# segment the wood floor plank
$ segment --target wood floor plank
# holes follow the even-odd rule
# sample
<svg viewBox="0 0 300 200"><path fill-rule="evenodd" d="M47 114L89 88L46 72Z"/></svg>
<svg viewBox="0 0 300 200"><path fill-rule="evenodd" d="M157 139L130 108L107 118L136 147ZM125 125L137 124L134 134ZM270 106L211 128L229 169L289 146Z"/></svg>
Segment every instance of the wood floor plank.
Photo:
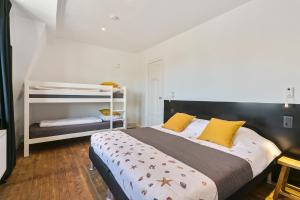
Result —
<svg viewBox="0 0 300 200"><path fill-rule="evenodd" d="M21 157L23 156L22 150L18 152L17 163L12 175L4 185L0 185L0 199L3 200L105 200L107 187L101 177L96 170L92 171L88 169L89 165L88 150L90 139L88 138L78 138L70 140L34 145L31 151L30 157L26 158ZM272 191L274 190L274 186L266 184L262 184L246 197L245 200L255 200L272 199Z"/></svg>

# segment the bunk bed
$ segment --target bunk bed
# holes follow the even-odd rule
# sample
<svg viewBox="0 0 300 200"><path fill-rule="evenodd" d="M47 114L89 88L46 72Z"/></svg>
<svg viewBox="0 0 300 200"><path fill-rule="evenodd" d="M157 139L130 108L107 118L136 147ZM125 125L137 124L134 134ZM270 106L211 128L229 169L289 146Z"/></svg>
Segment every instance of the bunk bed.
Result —
<svg viewBox="0 0 300 200"><path fill-rule="evenodd" d="M73 138L88 136L100 131L110 131L120 129L126 129L126 87L113 88L112 86L97 85L91 84L64 83L52 82L48 82L26 81L24 85L24 157L29 156L29 149L30 145L40 143ZM30 106L34 104L48 104L50 103L104 103L109 104L110 116L109 121L96 121L80 124L63 125L48 127L43 127L36 123L30 124L31 111ZM115 112L122 113L120 118L116 120L113 119L113 113ZM122 109L116 109L114 108L121 108Z"/></svg>

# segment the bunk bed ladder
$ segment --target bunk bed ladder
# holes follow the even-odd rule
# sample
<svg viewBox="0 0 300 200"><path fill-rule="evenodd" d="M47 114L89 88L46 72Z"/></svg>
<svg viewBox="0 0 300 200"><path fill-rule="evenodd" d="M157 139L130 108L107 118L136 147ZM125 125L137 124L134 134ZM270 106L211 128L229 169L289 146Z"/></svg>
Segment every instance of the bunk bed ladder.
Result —
<svg viewBox="0 0 300 200"><path fill-rule="evenodd" d="M30 141L29 134L30 118L29 101L29 81L25 81L24 84L24 157L28 157L29 155L29 149Z"/></svg>
<svg viewBox="0 0 300 200"><path fill-rule="evenodd" d="M124 98L123 105L123 111L124 109L123 116L123 128L126 129L127 129L127 91L126 87L123 87L123 100Z"/></svg>

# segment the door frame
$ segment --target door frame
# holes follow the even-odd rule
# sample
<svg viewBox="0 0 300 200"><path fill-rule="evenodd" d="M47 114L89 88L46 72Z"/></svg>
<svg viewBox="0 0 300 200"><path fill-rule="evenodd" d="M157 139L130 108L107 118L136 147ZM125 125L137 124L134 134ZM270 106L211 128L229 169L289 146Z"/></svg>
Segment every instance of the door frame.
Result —
<svg viewBox="0 0 300 200"><path fill-rule="evenodd" d="M161 79L162 91L162 96L163 100L162 101L164 100L164 85L165 87L164 78L164 58L162 57L156 57L158 58L150 59L148 60L146 68L147 70L147 74L146 91L146 117L145 115L146 126L149 126L150 124L149 112L150 108L150 103L149 99L150 95L149 89L150 85L149 84L150 80L149 78L150 72L149 65L153 63L161 61L162 62L161 71ZM164 108L163 104L162 107L163 108ZM163 114L163 111L162 112Z"/></svg>

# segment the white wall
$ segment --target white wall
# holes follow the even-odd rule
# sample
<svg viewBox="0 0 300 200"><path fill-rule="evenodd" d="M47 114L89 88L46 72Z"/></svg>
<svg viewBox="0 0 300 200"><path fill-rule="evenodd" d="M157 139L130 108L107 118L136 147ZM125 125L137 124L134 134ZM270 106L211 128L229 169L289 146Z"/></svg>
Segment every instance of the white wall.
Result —
<svg viewBox="0 0 300 200"><path fill-rule="evenodd" d="M19 144L23 131L23 83L26 76L28 72L33 64L35 59L38 55L46 41L45 24L37 21L29 17L14 3L10 15L11 25L10 23L11 33L11 42L13 49L13 84L14 102L15 116L16 138L17 139L16 143Z"/></svg>
<svg viewBox="0 0 300 200"><path fill-rule="evenodd" d="M182 34L168 40L150 49L146 50L142 53L145 67L148 60L163 57L165 62L164 75L165 87L164 85L165 98L169 98L171 91L175 91L175 98L185 100L241 101L250 102L269 102L282 103L284 100L284 88L288 86L294 86L296 90L295 95L295 102L300 103L300 82L299 76L300 72L300 28L299 24L300 14L300 0L254 0L225 14L198 26Z"/></svg>
<svg viewBox="0 0 300 200"><path fill-rule="evenodd" d="M95 84L107 81L114 81L122 85L127 86L128 94L128 123L140 123L141 102L143 97L144 81L143 76L138 75L142 73L143 69L141 65L139 54L129 53L107 49L94 45L60 39L56 39L49 42L45 50L38 60L29 79L32 80L82 83L88 83ZM53 119L64 117L72 117L91 115L97 115L100 106L96 104L80 104L59 105L35 105L32 120L33 122L37 122L42 119Z"/></svg>

